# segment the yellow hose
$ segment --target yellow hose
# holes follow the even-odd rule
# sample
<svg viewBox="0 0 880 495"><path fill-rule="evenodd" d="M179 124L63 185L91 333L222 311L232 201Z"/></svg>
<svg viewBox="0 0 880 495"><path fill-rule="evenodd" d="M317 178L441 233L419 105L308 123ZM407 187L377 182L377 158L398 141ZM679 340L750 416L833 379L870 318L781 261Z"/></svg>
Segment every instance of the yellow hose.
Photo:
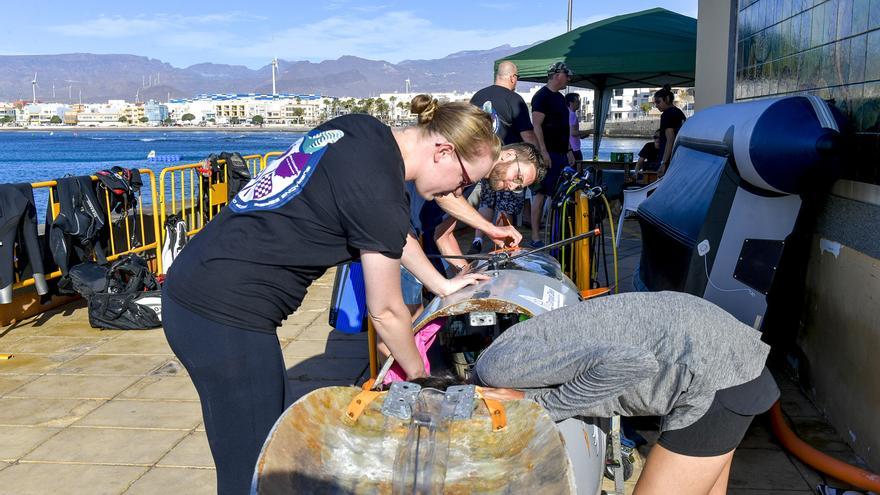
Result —
<svg viewBox="0 0 880 495"><path fill-rule="evenodd" d="M606 209L608 213L608 220L610 228L613 253L614 279L614 290L615 294L619 293L618 270L618 261L617 246L614 227L614 222L611 213L610 205L604 193L601 196L606 206Z"/></svg>

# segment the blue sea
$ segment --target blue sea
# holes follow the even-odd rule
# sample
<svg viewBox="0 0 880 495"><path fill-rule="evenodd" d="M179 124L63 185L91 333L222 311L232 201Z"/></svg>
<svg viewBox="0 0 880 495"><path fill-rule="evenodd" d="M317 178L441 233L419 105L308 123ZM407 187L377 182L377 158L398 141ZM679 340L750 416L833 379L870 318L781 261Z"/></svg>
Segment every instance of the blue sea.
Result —
<svg viewBox="0 0 880 495"><path fill-rule="evenodd" d="M195 163L212 153L237 151L244 155L286 150L301 134L289 132L172 131L152 130L148 131L30 131L0 132L0 183L36 182L50 180L69 175L86 175L118 165L127 168L149 168L158 176L162 169L171 165ZM609 160L611 152L638 152L644 143L642 139L604 138L599 154L601 160ZM147 156L153 150L158 155L180 155L180 161L174 164L148 163ZM47 194L46 189L36 189L35 199L41 223L46 210ZM584 151L591 149L592 141L586 138L581 144Z"/></svg>

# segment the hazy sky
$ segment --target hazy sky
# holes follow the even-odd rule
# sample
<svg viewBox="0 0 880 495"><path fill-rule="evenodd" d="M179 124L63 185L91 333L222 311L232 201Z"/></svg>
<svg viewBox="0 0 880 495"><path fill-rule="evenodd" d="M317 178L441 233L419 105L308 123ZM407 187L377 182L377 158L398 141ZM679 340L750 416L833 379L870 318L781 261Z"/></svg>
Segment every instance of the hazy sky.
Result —
<svg viewBox="0 0 880 495"><path fill-rule="evenodd" d="M320 61L346 55L397 62L406 59L438 58L457 51L485 49L504 44L522 45L556 36L565 30L567 0L445 0L441 1L395 0L362 1L350 0L283 1L171 0L128 1L112 0L38 1L32 2L3 2L3 38L0 44L0 54L121 53L149 56L182 67L203 62L239 64L254 68L266 65L273 56L283 59ZM574 27L612 16L660 6L696 18L698 0L668 0L664 2L641 0L574 0Z"/></svg>

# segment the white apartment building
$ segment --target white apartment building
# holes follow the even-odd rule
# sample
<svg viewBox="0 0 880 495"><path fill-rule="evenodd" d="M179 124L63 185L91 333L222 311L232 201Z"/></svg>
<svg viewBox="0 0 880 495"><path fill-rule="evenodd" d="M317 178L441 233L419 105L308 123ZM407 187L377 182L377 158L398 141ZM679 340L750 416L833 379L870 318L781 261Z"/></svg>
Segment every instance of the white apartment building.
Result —
<svg viewBox="0 0 880 495"><path fill-rule="evenodd" d="M15 120L18 125L36 125L51 124L52 117L56 116L62 120L68 105L57 103L34 103L24 105L24 107L15 111Z"/></svg>
<svg viewBox="0 0 880 495"><path fill-rule="evenodd" d="M318 95L238 93L239 94L203 94L187 99L172 99L167 104L170 117L178 121L186 114L193 114L195 123L214 121L219 124L243 123L249 122L256 116L262 117L265 124L287 124L300 123L313 124L318 123L323 113L325 97Z"/></svg>
<svg viewBox="0 0 880 495"><path fill-rule="evenodd" d="M8 103L4 103L0 102L0 120L7 119L8 118L14 120L16 115L15 109L14 105Z"/></svg>

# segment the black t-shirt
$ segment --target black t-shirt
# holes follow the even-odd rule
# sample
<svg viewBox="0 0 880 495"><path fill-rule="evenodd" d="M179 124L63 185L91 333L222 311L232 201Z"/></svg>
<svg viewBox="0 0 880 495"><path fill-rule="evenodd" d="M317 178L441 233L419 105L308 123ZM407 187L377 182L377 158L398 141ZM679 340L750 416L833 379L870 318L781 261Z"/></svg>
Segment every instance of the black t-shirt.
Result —
<svg viewBox="0 0 880 495"><path fill-rule="evenodd" d="M660 143L660 158L661 160L667 143L666 134L666 129L673 129L676 136L686 120L686 116L684 114L678 107L673 106L662 112L660 120L660 134L661 138Z"/></svg>
<svg viewBox="0 0 880 495"><path fill-rule="evenodd" d="M187 244L171 267L163 290L183 306L208 319L239 328L271 332L290 314L298 308L311 282L322 275L327 268L359 257L359 250L377 251L393 258L400 258L409 226L409 206L405 188L403 159L390 129L374 118L364 115L348 115L328 121L310 132L244 187L227 207Z"/></svg>
<svg viewBox="0 0 880 495"><path fill-rule="evenodd" d="M638 154L638 156L645 159L644 170L655 171L660 167L660 150L657 149L652 141L645 144Z"/></svg>
<svg viewBox="0 0 880 495"><path fill-rule="evenodd" d="M542 112L545 116L541 126L543 132L545 145L548 152L567 153L569 146L569 137L570 133L569 122L569 109L565 101L565 97L558 91L554 92L544 86L533 96L531 104L533 112Z"/></svg>
<svg viewBox="0 0 880 495"><path fill-rule="evenodd" d="M532 130L533 126L531 122L528 109L522 97L513 91L498 85L493 85L479 90L469 101L492 115L496 133L505 145L522 142L520 132Z"/></svg>

